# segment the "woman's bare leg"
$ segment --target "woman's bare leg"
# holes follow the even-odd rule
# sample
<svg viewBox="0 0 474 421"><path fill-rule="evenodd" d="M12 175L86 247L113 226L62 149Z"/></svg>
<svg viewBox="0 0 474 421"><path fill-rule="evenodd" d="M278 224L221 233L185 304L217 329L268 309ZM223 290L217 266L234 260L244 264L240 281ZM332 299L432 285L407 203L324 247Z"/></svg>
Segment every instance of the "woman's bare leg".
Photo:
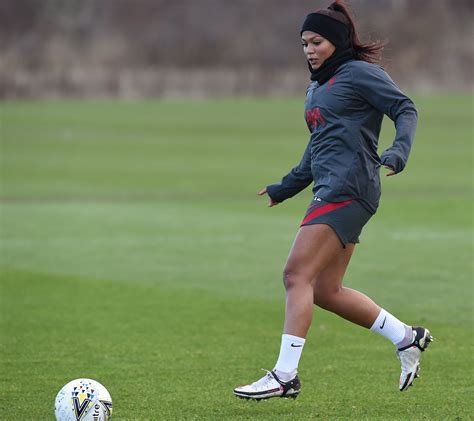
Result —
<svg viewBox="0 0 474 421"><path fill-rule="evenodd" d="M401 373L399 383L399 391L406 391L418 374L421 352L416 346L412 346L416 340L418 344L422 343L421 348L426 349L431 341L432 337L429 330L422 327L413 328L406 325L391 314L381 308L368 297L357 291L342 286L343 277L354 249L354 244L348 244L346 248L339 254L333 260L317 277L314 284L314 304L334 313L345 319L369 329L385 337L395 344L399 350L398 354L401 364Z"/></svg>
<svg viewBox="0 0 474 421"><path fill-rule="evenodd" d="M320 307L332 312L349 321L367 328L371 327L379 314L381 309L374 301L365 295L355 290L343 287L342 283L345 272L351 258L355 245L350 242L345 249L341 250L327 266L324 270L319 273L314 283L313 292L314 303Z"/></svg>
<svg viewBox="0 0 474 421"><path fill-rule="evenodd" d="M284 270L284 282L286 290L286 308L284 333L302 338L305 338L311 324L312 318L314 294L313 283L327 267L341 252L343 248L338 237L331 227L321 224L302 226L296 237Z"/></svg>

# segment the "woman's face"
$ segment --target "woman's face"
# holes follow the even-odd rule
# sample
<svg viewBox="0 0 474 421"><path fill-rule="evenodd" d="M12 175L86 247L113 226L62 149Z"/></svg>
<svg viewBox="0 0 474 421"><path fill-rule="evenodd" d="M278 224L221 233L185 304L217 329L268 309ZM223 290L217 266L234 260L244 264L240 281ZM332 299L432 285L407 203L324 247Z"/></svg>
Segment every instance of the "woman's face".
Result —
<svg viewBox="0 0 474 421"><path fill-rule="evenodd" d="M305 31L302 35L302 44L304 48L304 53L313 70L317 70L324 62L328 58L332 55L336 48L332 43L318 34L310 31Z"/></svg>

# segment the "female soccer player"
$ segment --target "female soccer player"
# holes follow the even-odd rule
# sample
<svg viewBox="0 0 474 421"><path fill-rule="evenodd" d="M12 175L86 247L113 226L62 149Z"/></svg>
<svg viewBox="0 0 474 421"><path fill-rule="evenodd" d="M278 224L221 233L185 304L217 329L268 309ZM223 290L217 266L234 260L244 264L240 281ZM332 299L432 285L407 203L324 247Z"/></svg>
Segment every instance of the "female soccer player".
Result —
<svg viewBox="0 0 474 421"><path fill-rule="evenodd" d="M309 142L300 163L278 183L270 185L260 191L259 195L268 194L270 207L282 202L303 190L312 182L314 197L301 224L284 269L284 283L286 291L286 313L279 357L273 370L254 383L234 388L234 395L249 399L264 399L274 397L297 397L301 389L297 369L311 322L313 303L350 321L388 338L397 347L397 355L401 363L400 391L406 390L418 375L421 354L432 340L429 329L406 325L362 293L342 286L343 277L362 229L377 209L381 192L379 170L382 165L389 170L386 176L392 176L404 170L414 137L417 123L417 112L413 103L397 86L382 68L375 63L383 45L376 43L364 44L360 42L354 23L342 1L336 1L326 8L307 15L300 32L304 51L310 68L312 81L307 90L305 106L306 121L311 134ZM384 114L394 121L396 134L393 144L380 157L377 153L378 139Z"/></svg>

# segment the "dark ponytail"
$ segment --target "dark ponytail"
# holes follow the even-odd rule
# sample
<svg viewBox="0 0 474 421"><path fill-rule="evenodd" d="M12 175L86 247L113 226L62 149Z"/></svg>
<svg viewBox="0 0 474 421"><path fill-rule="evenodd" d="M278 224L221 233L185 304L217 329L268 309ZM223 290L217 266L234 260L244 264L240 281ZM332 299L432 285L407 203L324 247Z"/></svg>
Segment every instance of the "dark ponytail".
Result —
<svg viewBox="0 0 474 421"><path fill-rule="evenodd" d="M345 18L344 20L349 29L349 35L354 54L354 58L357 60L362 60L371 63L378 63L381 59L381 53L386 44L379 41L366 43L362 43L359 38L354 21L344 0L335 0L327 9L343 14Z"/></svg>

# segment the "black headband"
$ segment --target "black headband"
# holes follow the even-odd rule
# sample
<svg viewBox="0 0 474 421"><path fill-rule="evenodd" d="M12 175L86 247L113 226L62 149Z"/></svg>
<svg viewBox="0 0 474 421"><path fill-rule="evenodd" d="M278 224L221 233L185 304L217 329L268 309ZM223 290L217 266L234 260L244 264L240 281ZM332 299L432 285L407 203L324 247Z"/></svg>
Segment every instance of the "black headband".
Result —
<svg viewBox="0 0 474 421"><path fill-rule="evenodd" d="M307 16L303 24L300 34L301 36L304 31L311 31L320 35L328 40L337 47L344 44L349 38L349 27L341 21L326 14L316 12L308 15Z"/></svg>

